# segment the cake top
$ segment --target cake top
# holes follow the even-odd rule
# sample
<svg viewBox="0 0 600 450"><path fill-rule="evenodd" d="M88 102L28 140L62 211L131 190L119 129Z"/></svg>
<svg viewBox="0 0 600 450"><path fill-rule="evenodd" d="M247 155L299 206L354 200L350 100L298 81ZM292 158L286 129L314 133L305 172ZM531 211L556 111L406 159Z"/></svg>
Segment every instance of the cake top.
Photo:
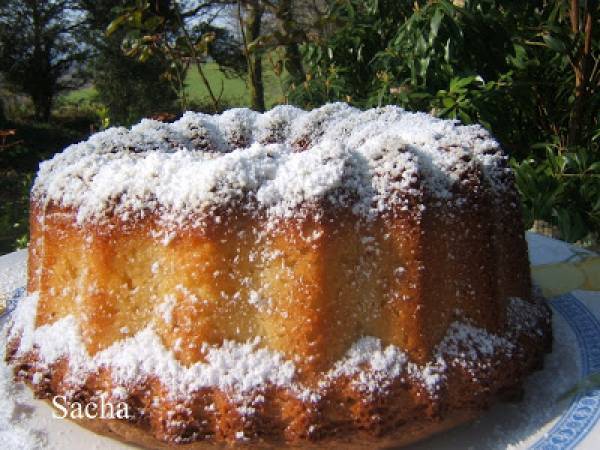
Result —
<svg viewBox="0 0 600 450"><path fill-rule="evenodd" d="M136 213L158 212L160 217L177 222L183 218L236 206L282 218L299 217L308 209L319 205L346 207L358 216L371 219L383 213L421 203L423 195L442 200L452 200L458 184L472 173L481 178L494 190L505 189L506 159L496 141L480 125L464 126L455 121L438 119L424 113L414 113L392 106L362 111L343 103L333 103L308 112L291 106L279 106L263 114L247 109L231 109L218 116L188 112L179 120L171 124L145 119L130 129L116 127L94 134L86 141L70 146L50 160L42 163L32 191L34 200L76 209L79 223L115 214L127 218Z"/></svg>

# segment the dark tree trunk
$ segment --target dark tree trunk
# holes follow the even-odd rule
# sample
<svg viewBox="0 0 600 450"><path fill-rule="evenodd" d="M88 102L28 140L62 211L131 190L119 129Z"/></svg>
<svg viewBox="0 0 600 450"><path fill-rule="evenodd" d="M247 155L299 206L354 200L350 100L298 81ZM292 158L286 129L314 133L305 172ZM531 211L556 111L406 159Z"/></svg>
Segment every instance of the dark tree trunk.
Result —
<svg viewBox="0 0 600 450"><path fill-rule="evenodd" d="M247 54L249 66L248 69L251 103L252 109L261 112L265 110L264 92L264 88L262 76L262 55L257 51ZM247 3L247 13L245 29L246 51L249 44L260 37L263 10L260 4L259 0L252 0Z"/></svg>
<svg viewBox="0 0 600 450"><path fill-rule="evenodd" d="M50 118L51 114L52 106L52 98L42 94L43 95L36 95L32 98L35 114L36 119L44 122L48 122Z"/></svg>
<svg viewBox="0 0 600 450"><path fill-rule="evenodd" d="M293 41L294 22L293 19L293 0L280 0L276 14L278 22L278 27L279 31L288 41L284 48L285 54L285 67L293 83L298 84L302 83L305 79L305 74L302 63L302 59L298 43Z"/></svg>
<svg viewBox="0 0 600 450"><path fill-rule="evenodd" d="M262 76L262 57L259 55L253 55L253 85L251 88L251 101L252 109L257 111L264 112L265 110L264 90L264 86Z"/></svg>
<svg viewBox="0 0 600 450"><path fill-rule="evenodd" d="M0 129L5 128L6 118L4 111L4 103L2 99L0 97Z"/></svg>
<svg viewBox="0 0 600 450"><path fill-rule="evenodd" d="M41 118L44 122L48 122L50 120L53 103L53 98L55 97L51 94L48 94L43 97L42 101L41 110L40 109L41 114Z"/></svg>
<svg viewBox="0 0 600 450"><path fill-rule="evenodd" d="M47 50L44 45L43 33L44 33L41 14L38 2L34 1L32 4L32 17L34 28L34 44L32 66L32 70L37 72L39 79L35 85L30 86L30 93L34 105L35 115L36 119L46 122L50 119L52 99L48 92L47 86L49 83L50 67L49 56Z"/></svg>
<svg viewBox="0 0 600 450"><path fill-rule="evenodd" d="M302 58L299 47L298 43L291 43L285 47L286 69L293 83L297 85L305 81L306 76L303 67L302 62Z"/></svg>
<svg viewBox="0 0 600 450"><path fill-rule="evenodd" d="M569 128L568 145L578 145L581 140L581 130L585 128L583 122L585 117L587 100L590 94L589 87L592 70L592 39L593 25L594 21L592 15L591 5L586 1L583 10L582 22L580 19L580 10L578 0L571 0L570 9L570 13L571 29L574 34L581 34L583 41L581 46L577 52L573 66L575 77L575 98L569 121Z"/></svg>

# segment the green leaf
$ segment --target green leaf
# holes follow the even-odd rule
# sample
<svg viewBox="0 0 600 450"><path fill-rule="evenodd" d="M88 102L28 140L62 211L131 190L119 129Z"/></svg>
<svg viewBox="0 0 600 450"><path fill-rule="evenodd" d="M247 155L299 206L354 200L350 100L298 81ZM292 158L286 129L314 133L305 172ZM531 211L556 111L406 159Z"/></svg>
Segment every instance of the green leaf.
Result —
<svg viewBox="0 0 600 450"><path fill-rule="evenodd" d="M442 99L442 103L445 108L450 108L454 106L455 105L455 101L453 98L449 97L445 97Z"/></svg>
<svg viewBox="0 0 600 450"><path fill-rule="evenodd" d="M133 25L137 28L141 28L142 26L143 11L138 9L139 10L135 10L131 16Z"/></svg>
<svg viewBox="0 0 600 450"><path fill-rule="evenodd" d="M456 77L451 80L449 88L450 92L456 92L460 91L465 87L469 85L475 81L477 77L473 76L467 76L469 77L464 77L462 78Z"/></svg>
<svg viewBox="0 0 600 450"><path fill-rule="evenodd" d="M120 28L123 23L129 18L129 14L124 14L120 16L119 16L112 21L107 27L105 32L107 36L109 36L113 34L116 30Z"/></svg>
<svg viewBox="0 0 600 450"><path fill-rule="evenodd" d="M458 115L463 124L469 124L473 122L472 118L464 111L463 112L462 110L458 112Z"/></svg>
<svg viewBox="0 0 600 450"><path fill-rule="evenodd" d="M554 213L557 219L557 223L561 234L561 238L569 242L574 242L583 239L587 234L587 229L580 212L572 209L563 209L559 207L555 208Z"/></svg>
<svg viewBox="0 0 600 450"><path fill-rule="evenodd" d="M151 47L144 47L144 48L141 52L139 58L138 58L140 62L146 62L152 55L152 51Z"/></svg>
<svg viewBox="0 0 600 450"><path fill-rule="evenodd" d="M443 16L442 10L438 8L435 12L430 22L430 30L428 42L431 47L437 37L439 29Z"/></svg>
<svg viewBox="0 0 600 450"><path fill-rule="evenodd" d="M153 16L144 21L143 25L146 30L150 31L154 31L160 26L164 23L164 18L159 16Z"/></svg>
<svg viewBox="0 0 600 450"><path fill-rule="evenodd" d="M600 173L600 161L598 161L593 163L587 168L587 172L594 173Z"/></svg>
<svg viewBox="0 0 600 450"><path fill-rule="evenodd" d="M554 36L547 34L543 35L543 39L547 46L551 49L559 53L565 53L567 48L565 44L561 40Z"/></svg>
<svg viewBox="0 0 600 450"><path fill-rule="evenodd" d="M451 57L451 38L448 38L444 47L444 59L446 63L450 63Z"/></svg>

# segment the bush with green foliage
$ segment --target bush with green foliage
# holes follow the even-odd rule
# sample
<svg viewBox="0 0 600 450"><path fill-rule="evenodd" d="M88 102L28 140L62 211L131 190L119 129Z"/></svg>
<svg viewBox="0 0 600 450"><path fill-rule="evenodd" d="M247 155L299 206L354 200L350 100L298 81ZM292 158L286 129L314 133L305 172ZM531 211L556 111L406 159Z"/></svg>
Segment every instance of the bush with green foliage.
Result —
<svg viewBox="0 0 600 450"><path fill-rule="evenodd" d="M596 141L591 149L579 148L574 151L562 152L557 144L542 145L546 157L529 157L520 162L513 160L512 164L515 169L517 185L522 195L525 223L527 227L532 227L534 220L542 220L558 226L562 239L572 242L588 239L599 241L600 219L600 159L597 155L599 149Z"/></svg>

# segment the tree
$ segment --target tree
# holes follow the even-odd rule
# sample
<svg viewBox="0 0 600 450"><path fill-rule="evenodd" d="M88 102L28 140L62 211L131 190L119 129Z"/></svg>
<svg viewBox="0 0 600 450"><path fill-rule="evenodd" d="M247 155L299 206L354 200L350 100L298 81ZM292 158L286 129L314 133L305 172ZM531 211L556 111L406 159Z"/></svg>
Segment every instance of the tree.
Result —
<svg viewBox="0 0 600 450"><path fill-rule="evenodd" d="M255 42L260 38L261 34L262 19L264 10L261 4L260 0L238 0L238 18L243 41L244 50L244 54L246 58L248 70L248 82L250 90L251 108L261 112L265 110L264 87L262 73L262 55L260 51L250 51L250 44Z"/></svg>
<svg viewBox="0 0 600 450"><path fill-rule="evenodd" d="M90 50L90 55L88 64L99 99L108 108L108 117L113 124L129 124L154 113L172 110L179 93L163 75L169 68L169 64L157 57L153 57L141 62L124 54L122 50L122 42L126 32L121 30L108 37L105 32L114 17L115 9L126 6L128 2L124 0L78 0L77 4L84 18L83 37Z"/></svg>
<svg viewBox="0 0 600 450"><path fill-rule="evenodd" d="M581 122L585 120L586 108L589 99L598 88L600 83L600 71L598 67L599 58L597 46L600 36L598 22L600 18L600 8L597 0L581 2L575 0L571 0L568 11L572 35L567 38L571 51L568 57L575 76L575 99L573 105L573 109L569 122L569 144L573 145L580 144L582 137L582 130L586 130ZM594 50L593 41L597 44Z"/></svg>
<svg viewBox="0 0 600 450"><path fill-rule="evenodd" d="M292 86L302 83L306 78L300 46L310 41L310 34L318 34L322 32L327 1L335 0L237 0L237 14L244 51L249 69L248 76L252 105L254 109L260 110L264 109L264 87L262 81L262 58L265 53L277 50L276 73L286 69L288 85Z"/></svg>
<svg viewBox="0 0 600 450"><path fill-rule="evenodd" d="M195 66L208 93L215 111L219 110L222 91L218 92L218 86L212 86L204 73L203 64L211 57L224 72L246 70L252 108L261 111L265 109L264 90L262 75L262 60L265 53L279 48L282 58L277 60L276 66L287 70L291 85L303 83L305 76L300 46L310 40L309 34L321 29L327 2L332 0L246 0L159 1L139 0L122 2L126 5L117 12L108 30L109 34L123 28L128 31L123 41L126 53L145 61L150 55L159 55L169 63L171 69L167 76L180 85L183 94L184 75L191 64ZM233 19L239 41L224 27L217 27L213 21L216 17Z"/></svg>
<svg viewBox="0 0 600 450"><path fill-rule="evenodd" d="M64 90L80 86L83 80L79 76L84 49L77 41L74 34L80 25L78 15L71 0L5 0L0 11L0 70L9 84L14 88L30 96L34 106L36 119L45 121L49 120L53 103L57 94Z"/></svg>
<svg viewBox="0 0 600 450"><path fill-rule="evenodd" d="M277 19L277 29L279 33L279 39L284 48L284 55L285 67L293 82L298 83L304 81L305 76L299 44L307 40L307 37L297 19L299 14L294 14L297 1L291 0L280 0L271 6L271 10Z"/></svg>
<svg viewBox="0 0 600 450"><path fill-rule="evenodd" d="M139 0L135 2L125 2L130 5L119 9L114 19L107 28L107 34L112 35L119 30L125 30L126 34L123 40L124 51L127 55L136 57L142 62L153 56L157 56L169 64L169 70L164 75L179 85L179 91L184 94L185 76L190 65L195 65L202 82L207 90L214 111L218 111L223 90L222 84L219 94L208 80L204 70L204 65L211 56L219 62L225 63L232 60L231 53L235 48L222 43L215 45L218 39L228 38L230 34L223 31L219 33L211 21L216 17L215 8L219 11L221 2L217 0L209 0L198 2L162 0L156 1ZM226 48L227 58L221 51Z"/></svg>
<svg viewBox="0 0 600 450"><path fill-rule="evenodd" d="M305 73L300 46L325 33L328 23L332 21L326 15L327 9L340 0L261 0L265 9L273 19L275 25L273 30L261 39L263 45L281 48L283 52L282 62L288 74L292 84L302 83L305 79Z"/></svg>

